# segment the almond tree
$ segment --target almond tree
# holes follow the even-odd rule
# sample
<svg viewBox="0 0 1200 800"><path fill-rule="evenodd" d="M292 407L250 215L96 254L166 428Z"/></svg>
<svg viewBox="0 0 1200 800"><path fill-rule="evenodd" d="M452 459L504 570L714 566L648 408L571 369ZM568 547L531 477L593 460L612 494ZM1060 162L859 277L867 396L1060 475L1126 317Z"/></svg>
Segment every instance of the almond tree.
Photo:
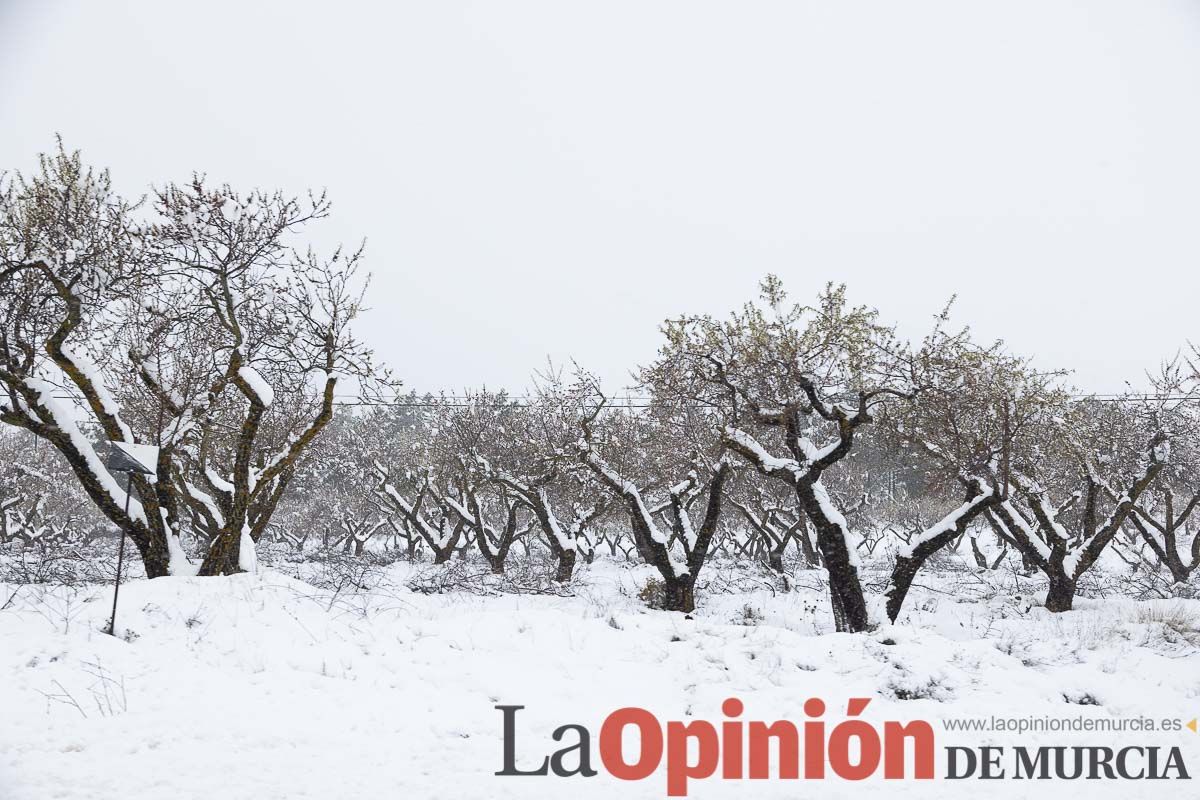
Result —
<svg viewBox="0 0 1200 800"><path fill-rule="evenodd" d="M496 469L492 462L514 451L524 452L531 446L522 433L525 415L522 406L509 400L507 393L493 393L486 390L469 392L456 404L440 404L437 420L439 434L433 440L438 451L434 457L448 469L450 488L441 497L441 504L458 518L470 532L482 556L496 574L502 573L509 550L516 541L524 537L533 526L535 518L528 489L505 471Z"/></svg>
<svg viewBox="0 0 1200 800"><path fill-rule="evenodd" d="M1200 377L1196 369L1195 348L1189 360L1176 358L1164 364L1158 374L1151 377L1155 392L1144 407L1138 408L1147 431L1142 436L1149 436L1152 431L1162 430L1169 436L1170 458L1153 490L1144 493L1127 521L1155 556L1159 565L1167 570L1175 583L1184 583L1200 565L1200 537L1194 524L1200 504L1200 409L1196 406L1200 396Z"/></svg>
<svg viewBox="0 0 1200 800"><path fill-rule="evenodd" d="M418 537L428 546L434 557L434 565L448 562L462 542L466 521L462 515L455 514L444 504L444 493L438 484L444 479L430 466L388 466L377 460L373 466L378 482L377 495L385 509L398 516L409 540Z"/></svg>
<svg viewBox="0 0 1200 800"><path fill-rule="evenodd" d="M798 506L794 493L790 491L779 492L781 485L778 481L765 482L753 480L751 476L739 477L739 487L730 499L730 504L739 511L751 529L758 537L760 551L765 555L768 566L777 572L784 572L784 556L789 543L795 542L802 554L805 566L811 568L819 565L819 557L810 535L806 517Z"/></svg>
<svg viewBox="0 0 1200 800"><path fill-rule="evenodd" d="M423 539L396 511L394 505L379 493L379 475L375 466L377 459L392 464L402 463L397 454L414 450L426 453L425 430L417 431L424 423L421 398L410 393L394 402L350 407L337 414L297 470L286 509L286 522L275 525L273 534L302 549L304 539L318 532L325 548L343 547L347 553L363 553L371 539L384 538L384 546L404 547L409 558L415 558Z"/></svg>
<svg viewBox="0 0 1200 800"><path fill-rule="evenodd" d="M1135 512L1127 520L1153 553L1159 564L1168 571L1174 583L1184 584L1200 565L1200 535L1196 532L1194 515L1200 502L1200 491L1193 489L1194 483L1187 485L1181 498L1179 484L1174 480L1168 480L1162 490L1151 495L1143 495L1145 499L1135 507Z"/></svg>
<svg viewBox="0 0 1200 800"><path fill-rule="evenodd" d="M1012 464L1009 498L988 511L987 517L1000 537L1022 552L1026 559L1047 577L1049 583L1045 607L1052 612L1071 610L1080 578L1097 562L1163 469L1170 451L1163 431L1148 432L1138 422L1137 410L1128 402L1085 400L1073 404L1067 415L1045 419L1030 433L1033 443L1023 459Z"/></svg>
<svg viewBox="0 0 1200 800"><path fill-rule="evenodd" d="M673 403L669 399L657 400L651 414L641 415L618 408L610 408L593 380L583 379L593 387L594 404L579 420L582 437L574 444L579 459L628 515L636 548L643 561L657 569L663 580L663 608L670 611L694 611L696 581L709 554L721 516L725 484L733 470L712 424L712 418L684 404ZM682 543L682 561L672 550L673 539ZM671 528L664 530L655 518L665 513Z"/></svg>
<svg viewBox="0 0 1200 800"><path fill-rule="evenodd" d="M1028 434L1041 421L1065 411L1069 397L1059 385L1061 374L1037 372L1024 360L1006 352L1000 342L984 347L974 344L965 331L950 335L945 329L947 313L943 312L938 325L919 351L917 366L922 391L919 402L893 405L882 415L881 428L894 444L925 464L925 495L942 496L958 492L961 499L944 517L911 537L897 552L887 594L887 616L895 622L917 573L932 555L961 537L986 514L993 512L1008 499L1009 461L1024 463L1026 451L1037 444L1036 434ZM976 558L982 557L973 538Z"/></svg>
<svg viewBox="0 0 1200 800"><path fill-rule="evenodd" d="M523 405L509 403L503 394L495 395L484 392L471 396L470 432L464 439L464 447L483 476L515 497L530 511L557 563L555 581L566 582L572 577L579 554L591 555L592 548L584 533L607 510L603 492L588 476L571 453L572 442L578 438L577 417L579 398L572 388L564 386L560 376L551 369L541 376L533 401Z"/></svg>
<svg viewBox="0 0 1200 800"><path fill-rule="evenodd" d="M537 524L558 562L556 579L570 580L580 549L583 532L603 509L601 504L582 505L575 493L582 467L557 443L575 421L549 412L550 402L528 406L513 402L504 394L483 390L455 398L424 398L421 418L399 425L382 414L373 419L374 440L362 449L375 455L374 471L379 483L378 495L383 505L430 546L437 564L446 562L463 539L470 537L494 572L501 573L511 546Z"/></svg>
<svg viewBox="0 0 1200 800"><path fill-rule="evenodd" d="M390 509L399 514L405 526L418 532L435 552L435 563L445 563L463 538L474 543L494 574L502 574L511 546L531 528L524 504L507 489L493 481L479 466L475 457L482 439L492 435L496 426L501 425L513 408L505 396L486 393L461 399L437 398L426 401L421 420L397 440L388 441L375 448L388 461L387 465L377 459L373 468L380 482L378 495Z"/></svg>
<svg viewBox="0 0 1200 800"><path fill-rule="evenodd" d="M585 485L578 477L562 467L549 466L541 470L508 469L481 455L480 464L483 474L512 493L531 511L556 562L555 581L565 582L571 579L580 553L588 554L592 550L584 538L585 530L606 511L605 502L601 498L585 505L577 501L572 502L572 491Z"/></svg>
<svg viewBox="0 0 1200 800"><path fill-rule="evenodd" d="M852 451L857 431L873 421L873 413L884 401L909 398L915 393L911 353L890 328L880 324L874 309L848 306L843 287L826 287L815 306L787 305L781 283L771 275L762 284L765 307L749 303L723 322L709 317L684 317L666 324L667 341L652 369L660 385L682 399L721 411L725 419L721 435L725 445L764 475L791 487L816 534L817 546L828 574L835 625L839 630L862 631L869 625L868 613L858 572L859 560L846 518L830 497L822 478Z"/></svg>
<svg viewBox="0 0 1200 800"><path fill-rule="evenodd" d="M486 482L477 487L465 480L460 483L459 493L462 501L453 496L446 497L444 502L471 531L477 547L494 574L503 574L509 551L514 543L529 532L534 523L526 513L526 507L505 488L495 491Z"/></svg>
<svg viewBox="0 0 1200 800"><path fill-rule="evenodd" d="M410 414L405 408L384 409L372 415L361 443L362 458L370 460L370 469L375 481L375 493L384 512L398 519L409 541L418 539L428 546L436 564L447 563L463 543L467 532L467 519L448 506L446 499L462 469L460 455L448 441L455 436L446 427L454 401L443 396L427 396L420 399L409 398L416 411Z"/></svg>
<svg viewBox="0 0 1200 800"><path fill-rule="evenodd" d="M135 206L114 195L108 174L85 167L77 153L68 154L60 147L57 153L39 158L39 172L28 178L20 174L7 177L0 188L0 383L5 397L0 402L0 422L24 428L59 451L98 510L130 537L139 549L149 577L191 570L178 540L180 519L178 497L172 490L170 448L161 452L154 482L139 475L134 481L139 499L126 498L125 486L109 473L91 438L97 434L117 441L146 441L147 431L137 436L111 394L112 384L127 375L102 373L94 361L96 345L108 345L129 307L128 298L153 279L155 270L144 243L144 231L133 221Z"/></svg>
<svg viewBox="0 0 1200 800"><path fill-rule="evenodd" d="M254 567L254 542L261 537L302 456L332 417L335 385L347 374L369 388L376 375L370 352L353 337L350 326L360 310L359 252L322 259L289 244L307 223L328 215L324 196L302 202L279 193L239 193L227 186L211 187L200 176L183 186L169 185L154 193L148 221L139 217L140 208L114 195L107 173L93 171L62 148L42 158L35 176L14 175L0 187L0 360L0 421L28 429L60 451L93 503L136 544L150 578L167 574L221 574ZM133 477L136 499L109 473L91 438L158 446L155 475ZM199 515L213 536L201 565L190 564L178 538L189 514Z"/></svg>
<svg viewBox="0 0 1200 800"><path fill-rule="evenodd" d="M210 189L200 177L185 186L170 186L157 193L155 205L160 221L151 228L165 275L140 298L144 316L138 321L150 335L129 340L129 352L145 387L157 397L163 417L176 422L172 430L190 428L183 468L176 474L184 499L198 513L211 515L219 530L200 568L200 574L231 573L253 561L253 543L261 537L302 456L333 417L335 389L342 377L353 381L361 393L377 388L372 352L354 337L351 325L360 312L364 284L357 277L362 249L348 254L339 250L327 259L291 248L288 241L309 222L327 216L330 207L323 195L302 201L277 193L240 194L227 186ZM200 361L182 345L195 346L198 336L205 344ZM192 312L185 325L177 322L180 307Z"/></svg>

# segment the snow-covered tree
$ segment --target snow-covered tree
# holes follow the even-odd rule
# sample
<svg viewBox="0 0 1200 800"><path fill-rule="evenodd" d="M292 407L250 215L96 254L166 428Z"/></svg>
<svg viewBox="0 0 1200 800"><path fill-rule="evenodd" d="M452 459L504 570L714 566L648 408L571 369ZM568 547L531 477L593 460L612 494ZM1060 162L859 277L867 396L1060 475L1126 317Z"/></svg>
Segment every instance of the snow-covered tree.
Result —
<svg viewBox="0 0 1200 800"><path fill-rule="evenodd" d="M572 443L578 439L579 387L565 386L560 375L550 368L542 377L531 402L521 405L503 403L502 397L485 393L474 396L470 455L483 476L512 494L529 510L557 564L555 579L561 583L570 580L580 554L591 555L592 544L585 534L607 508L603 491L573 457Z"/></svg>
<svg viewBox="0 0 1200 800"><path fill-rule="evenodd" d="M858 429L872 422L874 409L889 400L911 397L914 392L912 355L908 346L879 321L875 310L848 305L843 287L827 287L813 307L788 304L780 282L771 275L762 284L763 305L749 303L722 322L709 316L680 318L665 325L667 341L652 368L659 386L683 399L723 413L722 442L760 472L791 487L814 530L823 564L828 573L834 617L839 630L862 631L869 621L859 574L859 557L844 514L832 500L823 480L825 473L840 463L852 450Z"/></svg>
<svg viewBox="0 0 1200 800"><path fill-rule="evenodd" d="M627 514L636 548L643 561L655 568L662 577L664 609L687 612L694 609L696 581L709 555L722 513L724 487L733 470L711 417L687 404L657 400L647 415L608 406L595 381L583 379L592 385L591 404L579 420L581 438L574 444L578 459ZM674 552L674 543L679 542L682 559Z"/></svg>
<svg viewBox="0 0 1200 800"><path fill-rule="evenodd" d="M262 535L302 456L332 417L335 388L343 375L368 387L377 376L370 350L355 339L350 328L360 309L359 253L337 253L327 259L293 249L292 241L308 223L326 216L330 206L323 196L300 201L278 193L239 193L227 186L211 187L201 177L156 191L147 210L116 196L107 173L94 171L61 148L41 161L37 174L7 178L0 191L0 421L27 429L54 446L64 456L89 497L136 545L149 575L229 573L255 565L254 542ZM155 475L133 477L136 500L107 469L93 438L158 446ZM190 513L203 518L212 541L199 566L189 563L178 537Z"/></svg>
<svg viewBox="0 0 1200 800"><path fill-rule="evenodd" d="M916 361L921 392L918 402L892 405L881 416L881 428L887 437L922 463L926 479L922 497L952 497L957 493L960 500L942 518L912 535L898 551L887 593L887 615L894 621L919 570L931 556L967 533L978 520L1007 501L1010 461L1024 462L1027 449L1036 446L1035 427L1039 421L1065 411L1068 398L1058 373L1038 372L1026 360L1007 352L999 342L984 347L973 342L967 331L947 332L947 313L943 313L937 326L918 351Z"/></svg>
<svg viewBox="0 0 1200 800"><path fill-rule="evenodd" d="M777 481L756 480L757 475L738 475L737 485L728 502L738 511L756 537L751 549L762 556L770 568L780 573L784 572L784 555L792 542L802 555L804 565L809 568L819 566L819 558L806 517L800 508L794 493Z"/></svg>
<svg viewBox="0 0 1200 800"><path fill-rule="evenodd" d="M1197 372L1195 348L1190 359L1175 358L1164 363L1158 373L1151 376L1154 392L1146 401L1133 407L1145 427L1144 438L1159 430L1169 437L1169 458L1152 490L1143 493L1127 522L1150 551L1158 565L1170 574L1172 582L1182 585L1200 566L1200 528L1197 524L1200 506L1200 376Z"/></svg>
<svg viewBox="0 0 1200 800"><path fill-rule="evenodd" d="M988 510L987 517L1000 536L1021 552L1028 562L1045 575L1049 582L1045 607L1052 612L1071 610L1080 578L1095 565L1167 464L1170 445L1163 430L1147 431L1132 403L1087 399L1072 403L1065 415L1039 418L1029 429L1030 446L1014 450L1022 456L1011 465L1009 498Z"/></svg>

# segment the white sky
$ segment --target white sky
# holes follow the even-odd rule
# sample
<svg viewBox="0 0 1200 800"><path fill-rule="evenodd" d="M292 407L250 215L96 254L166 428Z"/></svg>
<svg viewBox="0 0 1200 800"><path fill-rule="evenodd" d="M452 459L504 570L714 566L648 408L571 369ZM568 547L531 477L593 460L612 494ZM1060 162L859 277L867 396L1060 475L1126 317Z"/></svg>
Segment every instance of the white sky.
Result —
<svg viewBox="0 0 1200 800"><path fill-rule="evenodd" d="M243 187L328 188L336 206L318 241L367 239L375 308L361 329L412 388L521 387L546 358L575 358L619 387L629 367L654 355L661 319L684 312L723 313L753 296L764 272L779 273L795 298L810 298L825 281L848 282L852 299L874 305L914 337L953 292L959 319L1049 366L1073 367L1080 387L1116 391L1196 335L1197 263L1200 256L1200 3L1195 0L928 2L596 2L191 3L0 2L0 167L28 167L57 131L96 164L109 166L126 194L200 170Z"/></svg>

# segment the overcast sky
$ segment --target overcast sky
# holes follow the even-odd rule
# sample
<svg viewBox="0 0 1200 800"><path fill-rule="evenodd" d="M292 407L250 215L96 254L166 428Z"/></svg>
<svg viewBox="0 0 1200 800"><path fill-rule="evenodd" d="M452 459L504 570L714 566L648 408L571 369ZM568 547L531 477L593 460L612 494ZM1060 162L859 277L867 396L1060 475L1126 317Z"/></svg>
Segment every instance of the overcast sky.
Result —
<svg viewBox="0 0 1200 800"><path fill-rule="evenodd" d="M58 131L129 193L200 170L243 187L329 188L335 216L313 235L319 243L367 238L375 307L361 329L412 388L521 387L546 357L576 359L617 386L656 350L660 320L683 312L723 313L755 295L760 276L777 272L794 298L809 298L827 281L846 282L853 300L876 305L907 334L917 337L951 294L958 293L957 316L986 338L1000 338L1046 367L1073 367L1078 386L1112 392L1200 333L1200 4L1199 0L863 2L522 2L261 3L47 2L0 0L0 168L27 167Z"/></svg>

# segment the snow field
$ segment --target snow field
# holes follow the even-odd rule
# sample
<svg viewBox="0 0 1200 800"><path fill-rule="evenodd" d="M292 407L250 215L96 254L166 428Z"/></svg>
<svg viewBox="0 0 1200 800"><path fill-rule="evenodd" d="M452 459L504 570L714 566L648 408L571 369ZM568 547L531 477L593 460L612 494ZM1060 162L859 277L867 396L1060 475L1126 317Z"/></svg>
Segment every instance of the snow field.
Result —
<svg viewBox="0 0 1200 800"><path fill-rule="evenodd" d="M1183 747L1188 766L1200 770L1200 735L1184 732L1140 734L962 734L943 731L940 721L951 717L1048 715L1193 717L1200 713L1200 649L1160 620L1200 615L1198 601L1080 601L1078 610L1055 616L1008 599L963 604L914 592L908 622L862 635L828 633L827 601L814 591L702 594L694 617L646 609L635 593L651 570L600 562L582 570L571 596L416 594L403 587L409 565L395 565L390 583L367 592L333 595L273 571L223 578L170 578L131 582L122 588L117 639L102 634L112 590L1 586L0 601L18 593L0 616L0 793L3 800L201 798L665 798L665 776L629 783L610 778L496 777L502 757L500 704L518 704L518 764L531 767L555 749L549 733L560 724L585 724L595 740L604 716L621 706L645 706L664 722L695 717L720 722L722 700L735 695L747 704L742 720L803 720L802 703L811 696L826 700L831 725L842 718L847 697L873 698L863 717L876 721L926 719L935 725L938 749L951 744L1144 744ZM842 781L709 781L693 782L690 797L856 797L881 789ZM981 797L1045 796L1047 784L940 780L888 784L888 796L943 797L969 790ZM1057 797L1127 797L1132 789L1160 798L1195 796L1189 781L1146 783L1074 781L1050 786Z"/></svg>

